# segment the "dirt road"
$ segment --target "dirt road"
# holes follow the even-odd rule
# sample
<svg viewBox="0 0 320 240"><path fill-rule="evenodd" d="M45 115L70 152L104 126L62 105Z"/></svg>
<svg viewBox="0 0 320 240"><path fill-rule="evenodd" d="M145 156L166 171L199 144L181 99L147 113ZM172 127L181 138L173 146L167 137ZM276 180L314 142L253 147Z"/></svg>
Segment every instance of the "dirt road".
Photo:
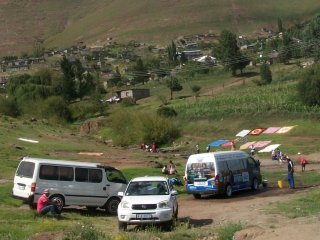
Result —
<svg viewBox="0 0 320 240"><path fill-rule="evenodd" d="M256 192L247 191L236 193L233 197L229 199L219 196L202 198L204 199L194 200L192 195L179 200L179 213L181 220L188 219L190 223L195 227L199 227L208 225L215 226L221 226L231 222L236 223L240 223L245 225L245 229L237 233L235 239L283 239L318 239L320 232L319 224L320 220L320 216L313 218L304 218L290 219L280 215L270 213L272 203L281 202L300 195L307 191L311 190L311 188L300 188L294 190L271 188L266 187Z"/></svg>

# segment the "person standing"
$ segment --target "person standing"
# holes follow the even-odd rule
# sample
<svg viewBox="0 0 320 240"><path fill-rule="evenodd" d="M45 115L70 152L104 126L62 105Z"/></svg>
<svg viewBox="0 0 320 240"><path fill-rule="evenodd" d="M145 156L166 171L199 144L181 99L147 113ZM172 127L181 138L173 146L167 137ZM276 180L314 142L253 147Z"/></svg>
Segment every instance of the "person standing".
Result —
<svg viewBox="0 0 320 240"><path fill-rule="evenodd" d="M286 157L288 165L288 180L290 189L294 189L295 188L294 177L294 165L291 159L287 156Z"/></svg>
<svg viewBox="0 0 320 240"><path fill-rule="evenodd" d="M200 151L199 144L196 144L196 151L199 155Z"/></svg>
<svg viewBox="0 0 320 240"><path fill-rule="evenodd" d="M298 152L300 162L302 170L303 173L305 170L306 163L307 165L308 163L305 157L303 155L302 156L300 152Z"/></svg>
<svg viewBox="0 0 320 240"><path fill-rule="evenodd" d="M48 189L44 189L43 193L40 197L37 202L37 212L42 215L44 215L48 213L49 212L54 216L56 216L60 214L60 212L56 204L52 203L49 198L49 191Z"/></svg>
<svg viewBox="0 0 320 240"><path fill-rule="evenodd" d="M210 152L210 145L207 145L206 150L208 152Z"/></svg>

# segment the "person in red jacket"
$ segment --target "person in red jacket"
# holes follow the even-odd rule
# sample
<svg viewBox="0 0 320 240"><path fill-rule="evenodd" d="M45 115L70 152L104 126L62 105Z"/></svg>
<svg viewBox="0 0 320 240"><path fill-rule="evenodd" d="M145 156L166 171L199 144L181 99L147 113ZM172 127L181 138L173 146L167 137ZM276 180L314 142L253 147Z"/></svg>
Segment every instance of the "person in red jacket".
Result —
<svg viewBox="0 0 320 240"><path fill-rule="evenodd" d="M60 211L57 205L54 203L50 201L49 196L50 194L48 189L44 189L43 193L40 197L37 202L37 212L42 215L44 215L48 213L50 211L53 216L56 216L60 214Z"/></svg>
<svg viewBox="0 0 320 240"><path fill-rule="evenodd" d="M306 159L303 155L302 156L300 152L298 153L301 166L302 170L303 173L305 170L306 163L307 165L308 163Z"/></svg>

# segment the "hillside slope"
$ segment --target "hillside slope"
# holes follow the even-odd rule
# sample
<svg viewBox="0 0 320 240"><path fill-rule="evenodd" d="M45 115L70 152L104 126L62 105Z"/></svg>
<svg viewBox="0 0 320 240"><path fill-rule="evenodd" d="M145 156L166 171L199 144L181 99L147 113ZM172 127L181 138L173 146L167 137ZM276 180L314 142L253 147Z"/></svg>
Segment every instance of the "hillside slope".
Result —
<svg viewBox="0 0 320 240"><path fill-rule="evenodd" d="M146 1L138 0L134 1L126 0L92 0L88 1L82 0L57 0L53 1L47 0L40 1L34 0L25 1L11 0L0 0L0 25L3 30L1 33L0 54L5 55L31 50L36 41L44 41L45 47L58 47L69 46L80 41L88 43L104 43L109 36L117 41L135 40L159 43L168 41L180 35L213 32L218 32L222 29L227 28L240 33L253 33L259 31L261 27L275 27L279 17L283 20L284 26L311 18L320 11L320 2L316 0L299 1L295 0L287 0L279 1L273 0L265 1L243 0L224 0L217 1L203 0L199 1L193 0L150 0Z"/></svg>

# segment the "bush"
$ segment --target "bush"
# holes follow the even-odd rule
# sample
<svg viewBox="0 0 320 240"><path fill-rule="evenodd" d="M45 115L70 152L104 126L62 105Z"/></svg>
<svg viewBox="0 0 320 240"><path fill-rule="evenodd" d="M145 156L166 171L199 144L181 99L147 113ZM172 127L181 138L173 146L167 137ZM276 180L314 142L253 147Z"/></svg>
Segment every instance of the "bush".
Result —
<svg viewBox="0 0 320 240"><path fill-rule="evenodd" d="M261 78L260 83L262 85L266 85L271 83L272 81L272 74L270 68L268 64L265 63L260 66L260 74Z"/></svg>
<svg viewBox="0 0 320 240"><path fill-rule="evenodd" d="M135 100L134 99L130 97L125 97L127 98L123 98L121 101L121 104L124 106L128 106L126 107L131 106L132 106L136 104Z"/></svg>
<svg viewBox="0 0 320 240"><path fill-rule="evenodd" d="M108 239L105 235L105 234L100 231L99 231L96 229L94 227L91 223L78 223L76 227L75 225L71 230L63 239L64 240L80 240L84 239L89 240L104 240Z"/></svg>
<svg viewBox="0 0 320 240"><path fill-rule="evenodd" d="M309 106L311 106L320 105L320 64L317 64L316 66L309 70L305 73L303 78L300 81L297 86L299 97L303 103Z"/></svg>
<svg viewBox="0 0 320 240"><path fill-rule="evenodd" d="M156 115L147 114L143 112L125 111L120 110L112 115L110 123L113 130L113 141L116 145L127 146L131 144L139 144L142 142L155 142L158 144L163 144L168 143L179 137L180 131L173 121Z"/></svg>
<svg viewBox="0 0 320 240"><path fill-rule="evenodd" d="M45 100L44 101L41 105L42 106L40 111L42 116L42 117L46 118L53 119L60 121L60 120L67 121L67 122L72 120L71 114L67 104L65 100L62 97L58 96L52 96Z"/></svg>
<svg viewBox="0 0 320 240"><path fill-rule="evenodd" d="M162 107L157 110L157 114L160 116L167 117L173 117L177 116L177 113L173 108L169 107Z"/></svg>
<svg viewBox="0 0 320 240"><path fill-rule="evenodd" d="M102 102L95 100L83 100L78 102L77 102L70 105L70 109L72 114L72 118L75 120L81 120L89 118L95 115L100 115L104 113L104 111L105 107L103 106Z"/></svg>
<svg viewBox="0 0 320 240"><path fill-rule="evenodd" d="M0 97L0 113L5 115L13 117L17 117L20 113L18 106L14 99L10 98Z"/></svg>

